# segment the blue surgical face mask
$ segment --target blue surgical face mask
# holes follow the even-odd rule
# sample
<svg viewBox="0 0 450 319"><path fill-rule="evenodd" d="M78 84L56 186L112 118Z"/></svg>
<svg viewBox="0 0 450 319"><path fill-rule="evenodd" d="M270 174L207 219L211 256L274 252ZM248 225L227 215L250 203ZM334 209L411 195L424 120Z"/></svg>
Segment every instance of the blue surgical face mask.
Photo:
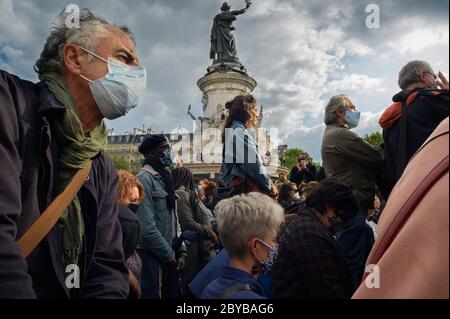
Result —
<svg viewBox="0 0 450 319"><path fill-rule="evenodd" d="M164 150L163 157L160 158L161 163L165 166L172 166L173 164L173 162L171 154L171 150L169 149L165 151Z"/></svg>
<svg viewBox="0 0 450 319"><path fill-rule="evenodd" d="M112 58L105 59L82 47L79 47L83 50L108 64L108 73L102 78L95 80L91 80L81 75L82 78L88 81L94 98L100 111L105 118L112 120L125 115L128 111L137 106L142 99L143 92L145 91L147 78L145 67L139 66L129 66Z"/></svg>
<svg viewBox="0 0 450 319"><path fill-rule="evenodd" d="M278 246L273 247L268 244L264 241L260 239L256 239L265 246L270 249L269 256L267 260L263 261L261 261L255 256L260 264L262 265L262 269L264 273L269 273L275 263L278 256Z"/></svg>
<svg viewBox="0 0 450 319"><path fill-rule="evenodd" d="M361 113L357 111L354 112L346 111L345 116L345 120L347 124L348 124L350 128L355 128L358 126L360 119Z"/></svg>

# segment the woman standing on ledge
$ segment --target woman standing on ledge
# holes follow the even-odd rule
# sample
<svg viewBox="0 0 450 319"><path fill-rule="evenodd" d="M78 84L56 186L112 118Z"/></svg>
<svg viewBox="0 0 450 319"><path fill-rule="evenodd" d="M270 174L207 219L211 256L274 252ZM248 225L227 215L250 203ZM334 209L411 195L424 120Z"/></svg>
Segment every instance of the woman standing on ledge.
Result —
<svg viewBox="0 0 450 319"><path fill-rule="evenodd" d="M219 185L222 187L231 187L230 195L236 195L242 193L255 192L259 192L267 194L275 198L278 192L272 183L263 166L256 142L255 134L253 131L257 121L256 100L252 95L241 95L236 97L231 101L227 102L225 106L229 113L222 134L222 142L224 143L223 156L223 162L219 177ZM220 186L217 193L219 199L224 194L220 194Z"/></svg>

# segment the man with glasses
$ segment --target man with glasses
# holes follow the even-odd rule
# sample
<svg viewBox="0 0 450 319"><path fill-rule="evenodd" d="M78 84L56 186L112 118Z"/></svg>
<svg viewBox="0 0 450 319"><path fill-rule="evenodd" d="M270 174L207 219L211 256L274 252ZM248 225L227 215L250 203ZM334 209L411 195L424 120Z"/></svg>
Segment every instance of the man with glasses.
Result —
<svg viewBox="0 0 450 319"><path fill-rule="evenodd" d="M387 198L391 190L402 175L405 168L411 158L439 124L443 120L449 116L449 86L448 81L442 72L436 74L428 62L422 61L411 61L400 70L398 83L402 91L393 97L393 104L385 111L380 119L380 124L383 129L385 148L385 166L386 188L383 192L384 197Z"/></svg>

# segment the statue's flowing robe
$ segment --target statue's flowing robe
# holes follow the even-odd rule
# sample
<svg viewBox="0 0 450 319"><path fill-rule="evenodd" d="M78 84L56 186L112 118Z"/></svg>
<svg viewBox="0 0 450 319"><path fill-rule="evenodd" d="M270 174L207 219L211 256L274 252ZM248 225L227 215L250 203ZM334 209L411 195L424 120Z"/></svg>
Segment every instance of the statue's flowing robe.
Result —
<svg viewBox="0 0 450 319"><path fill-rule="evenodd" d="M213 25L211 33L211 41L210 58L218 60L222 58L232 57L236 57L237 52L233 35L231 32L235 29L232 24L236 19L236 15L232 12L222 12L217 15L214 19Z"/></svg>

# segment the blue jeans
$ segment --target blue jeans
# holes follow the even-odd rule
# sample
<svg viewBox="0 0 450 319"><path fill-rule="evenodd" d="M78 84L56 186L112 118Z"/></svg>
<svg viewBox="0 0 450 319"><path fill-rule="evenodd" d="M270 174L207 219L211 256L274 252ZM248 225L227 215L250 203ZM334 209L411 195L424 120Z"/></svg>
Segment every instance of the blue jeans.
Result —
<svg viewBox="0 0 450 319"><path fill-rule="evenodd" d="M160 299L160 289L159 268L160 264L156 256L150 250L136 249L142 261L141 283L142 295L142 299Z"/></svg>
<svg viewBox="0 0 450 319"><path fill-rule="evenodd" d="M161 263L155 254L149 250L137 249L137 251L142 261L141 285L142 295L142 299L172 299L180 297L178 293L178 283L176 275L172 269L172 265L168 263Z"/></svg>

